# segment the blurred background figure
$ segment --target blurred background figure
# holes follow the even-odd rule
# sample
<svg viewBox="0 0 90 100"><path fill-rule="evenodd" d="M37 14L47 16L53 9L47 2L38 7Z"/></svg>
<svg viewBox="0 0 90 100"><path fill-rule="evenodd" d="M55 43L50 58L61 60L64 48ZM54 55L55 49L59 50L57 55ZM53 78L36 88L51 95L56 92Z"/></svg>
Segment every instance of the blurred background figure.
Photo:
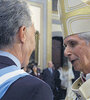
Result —
<svg viewBox="0 0 90 100"><path fill-rule="evenodd" d="M54 74L54 69L55 71L52 61L49 61L48 63L48 67L43 70L42 73L42 78L51 88L53 92L54 95L55 86L55 84L54 77L55 77Z"/></svg>
<svg viewBox="0 0 90 100"><path fill-rule="evenodd" d="M61 92L61 85L60 74L58 70L58 69L55 68L54 75L55 88L54 93L54 100L61 100L61 95L62 97Z"/></svg>
<svg viewBox="0 0 90 100"><path fill-rule="evenodd" d="M70 69L66 66L62 67L61 66L58 70L60 74L60 77L59 77L61 81L61 86L60 97L61 99L65 99L67 91L68 85L68 69Z"/></svg>
<svg viewBox="0 0 90 100"><path fill-rule="evenodd" d="M41 69L39 68L38 67L36 62L32 67L31 69L31 73L30 74L36 77L41 78L41 75L40 77L41 73Z"/></svg>
<svg viewBox="0 0 90 100"><path fill-rule="evenodd" d="M48 63L48 67L43 70L42 73L42 79L51 87L53 94L53 100L60 100L61 95L60 97L61 85L60 87L61 82L60 78L58 77L60 77L60 73L59 72L56 68L55 66L54 68L54 65L52 61L49 61Z"/></svg>
<svg viewBox="0 0 90 100"><path fill-rule="evenodd" d="M29 64L27 67L27 72L32 75L36 77L41 78L41 70L42 69L38 68L38 64L35 62L33 61L30 63Z"/></svg>

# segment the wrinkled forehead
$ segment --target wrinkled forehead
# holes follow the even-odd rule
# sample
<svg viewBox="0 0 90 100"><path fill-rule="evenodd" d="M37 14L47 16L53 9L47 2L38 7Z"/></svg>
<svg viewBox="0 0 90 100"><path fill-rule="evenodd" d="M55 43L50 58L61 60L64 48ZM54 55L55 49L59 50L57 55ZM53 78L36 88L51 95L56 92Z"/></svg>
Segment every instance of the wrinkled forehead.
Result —
<svg viewBox="0 0 90 100"><path fill-rule="evenodd" d="M71 34L73 35L69 35L64 38L64 41L72 37L73 38L77 37L79 35L77 34Z"/></svg>
<svg viewBox="0 0 90 100"><path fill-rule="evenodd" d="M90 41L90 31L86 31L88 32L82 32L69 35L67 35L64 39L64 41L68 39L69 38L76 38L85 40Z"/></svg>
<svg viewBox="0 0 90 100"><path fill-rule="evenodd" d="M75 34L71 35L68 35L68 36L64 38L64 46L66 46L68 44L78 41L78 42L82 39L77 35L79 34Z"/></svg>

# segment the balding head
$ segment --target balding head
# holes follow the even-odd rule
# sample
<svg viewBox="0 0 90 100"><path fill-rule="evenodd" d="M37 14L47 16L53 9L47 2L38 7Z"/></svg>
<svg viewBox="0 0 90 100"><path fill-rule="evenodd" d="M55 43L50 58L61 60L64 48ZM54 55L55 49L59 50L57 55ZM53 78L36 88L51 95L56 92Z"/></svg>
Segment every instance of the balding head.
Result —
<svg viewBox="0 0 90 100"><path fill-rule="evenodd" d="M53 67L53 65L52 61L49 61L48 63L48 67L51 68Z"/></svg>

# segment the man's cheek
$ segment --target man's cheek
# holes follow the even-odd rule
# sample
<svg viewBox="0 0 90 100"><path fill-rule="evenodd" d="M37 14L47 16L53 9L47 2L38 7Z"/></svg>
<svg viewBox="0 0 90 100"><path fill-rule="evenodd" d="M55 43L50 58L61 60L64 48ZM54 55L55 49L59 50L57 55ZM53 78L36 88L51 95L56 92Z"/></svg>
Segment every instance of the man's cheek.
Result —
<svg viewBox="0 0 90 100"><path fill-rule="evenodd" d="M84 55L83 57L85 65L88 65L90 61L89 60L87 57L87 56Z"/></svg>

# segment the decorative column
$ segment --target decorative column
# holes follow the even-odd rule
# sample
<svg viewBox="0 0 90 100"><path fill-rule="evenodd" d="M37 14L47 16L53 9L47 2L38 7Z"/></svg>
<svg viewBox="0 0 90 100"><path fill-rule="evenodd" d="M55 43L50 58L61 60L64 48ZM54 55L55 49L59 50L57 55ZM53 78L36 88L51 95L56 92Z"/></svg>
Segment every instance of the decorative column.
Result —
<svg viewBox="0 0 90 100"><path fill-rule="evenodd" d="M47 49L46 53L47 51L46 55L47 53L46 57L46 63L48 63L48 61L52 60L52 0L47 0L47 37L46 35L47 39L47 42L46 40L47 44L46 49L47 47L46 51Z"/></svg>

